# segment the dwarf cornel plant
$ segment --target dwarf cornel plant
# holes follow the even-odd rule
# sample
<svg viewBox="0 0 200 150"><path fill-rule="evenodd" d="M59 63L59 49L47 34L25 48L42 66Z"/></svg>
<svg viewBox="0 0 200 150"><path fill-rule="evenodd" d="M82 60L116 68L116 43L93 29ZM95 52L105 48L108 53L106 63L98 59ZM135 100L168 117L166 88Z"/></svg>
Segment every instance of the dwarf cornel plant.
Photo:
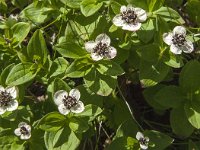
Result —
<svg viewBox="0 0 200 150"><path fill-rule="evenodd" d="M200 0L194 0L0 0L0 150L146 150L200 150L200 145L200 26Z"/></svg>

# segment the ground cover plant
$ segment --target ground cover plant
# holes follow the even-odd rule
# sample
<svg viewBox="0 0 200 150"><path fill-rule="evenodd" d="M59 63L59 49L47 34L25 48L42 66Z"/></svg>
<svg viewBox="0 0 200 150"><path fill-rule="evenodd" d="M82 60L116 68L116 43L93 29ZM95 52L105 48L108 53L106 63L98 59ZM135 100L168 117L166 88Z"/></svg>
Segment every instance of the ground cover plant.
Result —
<svg viewBox="0 0 200 150"><path fill-rule="evenodd" d="M200 150L200 143L200 53L199 49L200 29L200 0L194 0L60 0L0 0L0 150L104 150L142 150L146 149L153 150Z"/></svg>

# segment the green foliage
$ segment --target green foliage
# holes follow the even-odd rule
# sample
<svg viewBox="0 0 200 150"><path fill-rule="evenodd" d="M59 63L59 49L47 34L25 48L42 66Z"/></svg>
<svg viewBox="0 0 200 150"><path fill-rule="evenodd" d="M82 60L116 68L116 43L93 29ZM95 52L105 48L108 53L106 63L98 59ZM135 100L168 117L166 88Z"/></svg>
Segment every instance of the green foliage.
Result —
<svg viewBox="0 0 200 150"><path fill-rule="evenodd" d="M108 150L112 150L116 149L125 150L133 149L137 149L139 148L137 144L137 146L135 146L138 142L138 141L131 137L121 137L117 139L108 147Z"/></svg>
<svg viewBox="0 0 200 150"><path fill-rule="evenodd" d="M81 6L80 6L82 14L87 17L93 15L95 13L102 7L103 3L101 2L99 2L95 0L84 0L81 2Z"/></svg>
<svg viewBox="0 0 200 150"><path fill-rule="evenodd" d="M186 64L181 72L179 82L180 80L180 85L182 89L188 93L194 94L194 93L200 89L200 85L198 84L200 79L199 80L200 70L200 63L197 61L191 61Z"/></svg>
<svg viewBox="0 0 200 150"><path fill-rule="evenodd" d="M199 8L200 4L200 2L197 0L189 0L186 5L186 9L188 13L191 17L190 17L193 21L199 25L200 18L198 14L200 13L198 12L200 12L198 8Z"/></svg>
<svg viewBox="0 0 200 150"><path fill-rule="evenodd" d="M20 64L15 65L11 70L8 75L6 80L6 84L11 86L15 85L19 85L27 82L32 80L36 75L36 70L35 65L30 63L26 63L24 64L20 63Z"/></svg>
<svg viewBox="0 0 200 150"><path fill-rule="evenodd" d="M11 28L13 32L13 35L14 41L18 42L19 45L24 39L25 39L28 34L30 30L30 24L28 23L22 22L18 22L20 23L17 23Z"/></svg>
<svg viewBox="0 0 200 150"><path fill-rule="evenodd" d="M39 125L40 128L46 131L56 131L60 129L62 126L63 128L66 118L64 116L56 112L52 112L46 115L40 120Z"/></svg>
<svg viewBox="0 0 200 150"><path fill-rule="evenodd" d="M170 145L173 141L174 140L170 137L164 134L157 131L151 130L152 131L147 131L146 130L145 135L149 137L149 140L150 138L153 146L148 149L156 150L163 149L164 149Z"/></svg>
<svg viewBox="0 0 200 150"><path fill-rule="evenodd" d="M54 132L45 132L44 138L45 142L46 148L50 150L54 150L56 149L63 150L67 148L68 149L72 149L72 150L77 148L80 142L79 138L76 136L74 132L69 130L69 127L68 129L64 128L63 128L59 130Z"/></svg>
<svg viewBox="0 0 200 150"><path fill-rule="evenodd" d="M158 103L166 108L175 108L180 107L180 106L183 102L185 98L182 93L179 87L173 86L167 86L162 88L155 94L155 96L154 97L156 102Z"/></svg>
<svg viewBox="0 0 200 150"><path fill-rule="evenodd" d="M99 95L106 96L110 95L110 94L116 87L116 77L114 76L109 76L103 75L97 72L97 70L93 69L90 73L85 76L84 79L86 86L92 91L98 94Z"/></svg>
<svg viewBox="0 0 200 150"><path fill-rule="evenodd" d="M86 75L91 71L92 63L86 58L82 59L78 59L76 60L72 63L71 64L67 69L66 72L65 71L67 77L77 78L82 77Z"/></svg>
<svg viewBox="0 0 200 150"><path fill-rule="evenodd" d="M55 46L55 48L62 56L70 58L79 58L83 57L87 54L85 50L83 50L80 46L75 43L67 42L62 42L64 43L59 43L59 44Z"/></svg>
<svg viewBox="0 0 200 150"><path fill-rule="evenodd" d="M29 42L27 48L27 53L30 60L32 60L32 62L40 63L44 64L46 62L47 58L47 49L44 37L43 38L42 31L40 30L36 30Z"/></svg>
<svg viewBox="0 0 200 150"><path fill-rule="evenodd" d="M172 127L174 133L176 133L178 135L185 137L189 137L192 133L194 131L194 127L192 127L192 126L187 119L186 114L182 106L179 107L174 109L173 109L170 114L170 123ZM183 125L184 123L184 127Z"/></svg>

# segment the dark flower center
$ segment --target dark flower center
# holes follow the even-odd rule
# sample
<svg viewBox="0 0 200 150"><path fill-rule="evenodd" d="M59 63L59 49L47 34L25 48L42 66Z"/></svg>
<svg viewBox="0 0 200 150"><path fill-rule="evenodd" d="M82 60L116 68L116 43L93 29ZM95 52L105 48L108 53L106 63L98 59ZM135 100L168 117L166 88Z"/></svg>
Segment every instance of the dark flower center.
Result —
<svg viewBox="0 0 200 150"><path fill-rule="evenodd" d="M146 145L147 147L148 143L148 142L146 138L141 138L140 137L139 142L141 145Z"/></svg>
<svg viewBox="0 0 200 150"><path fill-rule="evenodd" d="M126 10L128 11L124 11L121 13L122 19L123 20L127 23L130 24L135 24L137 19L137 14L132 10Z"/></svg>
<svg viewBox="0 0 200 150"><path fill-rule="evenodd" d="M64 96L63 102L67 109L70 109L79 103L77 101L76 98L69 96Z"/></svg>
<svg viewBox="0 0 200 150"><path fill-rule="evenodd" d="M25 135L29 134L29 132L26 127L22 126L21 128L20 126L20 130L21 134Z"/></svg>
<svg viewBox="0 0 200 150"><path fill-rule="evenodd" d="M11 94L5 91L1 91L0 94L0 107L8 106L9 104L12 100L12 96L10 95Z"/></svg>
<svg viewBox="0 0 200 150"><path fill-rule="evenodd" d="M184 35L180 34L175 34L173 37L172 41L174 45L179 46L183 46L186 40Z"/></svg>
<svg viewBox="0 0 200 150"><path fill-rule="evenodd" d="M93 50L94 50L94 53L96 53L101 56L104 56L108 54L109 53L108 49L108 45L105 43L99 42Z"/></svg>

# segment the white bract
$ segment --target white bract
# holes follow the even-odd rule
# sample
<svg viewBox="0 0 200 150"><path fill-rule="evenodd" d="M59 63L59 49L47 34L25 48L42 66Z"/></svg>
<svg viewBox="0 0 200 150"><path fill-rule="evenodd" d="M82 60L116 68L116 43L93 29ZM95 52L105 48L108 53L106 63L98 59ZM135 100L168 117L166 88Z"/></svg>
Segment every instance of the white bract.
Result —
<svg viewBox="0 0 200 150"><path fill-rule="evenodd" d="M10 17L11 18L16 20L17 22L19 18L19 15L17 14L13 15L15 14L11 14Z"/></svg>
<svg viewBox="0 0 200 150"><path fill-rule="evenodd" d="M91 52L91 58L96 61L103 59L103 58L112 59L117 55L117 51L114 47L110 46L111 40L106 34L101 34L96 37L95 41L89 41L85 43L85 48L90 54Z"/></svg>
<svg viewBox="0 0 200 150"><path fill-rule="evenodd" d="M184 27L180 26L176 26L173 30L173 32L165 33L163 35L163 40L166 44L170 46L170 51L175 54L181 54L182 52L182 51L186 53L190 53L194 50L193 43L190 41L186 39L186 29Z"/></svg>
<svg viewBox="0 0 200 150"><path fill-rule="evenodd" d="M18 95L18 91L16 87L15 86L11 87L4 88L4 87L0 85L0 115L5 113L7 111L13 111L17 109L18 107L18 101L16 99Z"/></svg>
<svg viewBox="0 0 200 150"><path fill-rule="evenodd" d="M139 142L140 146L140 148L146 150L144 149L148 149L149 138L148 137L144 137L144 136L141 132L137 132L136 137L136 138Z"/></svg>
<svg viewBox="0 0 200 150"><path fill-rule="evenodd" d="M19 123L17 130L16 128L14 132L16 134L14 135L20 136L20 139L25 140L29 139L31 136L31 126L24 122L20 122L22 123Z"/></svg>
<svg viewBox="0 0 200 150"><path fill-rule="evenodd" d="M80 98L80 93L78 89L72 89L69 93L63 90L61 90L57 91L54 95L54 101L55 103L58 107L59 112L64 115L67 115L70 111L74 113L81 113L84 109L85 108L83 102L79 100Z"/></svg>
<svg viewBox="0 0 200 150"><path fill-rule="evenodd" d="M51 39L50 42L51 45L54 45L56 38L56 33L53 33L53 34L50 39Z"/></svg>
<svg viewBox="0 0 200 150"><path fill-rule="evenodd" d="M2 20L3 22L4 18L4 17L0 15L0 20Z"/></svg>
<svg viewBox="0 0 200 150"><path fill-rule="evenodd" d="M124 6L121 6L120 10L120 14L118 14L112 19L114 20L112 20L115 26L122 27L122 29L131 31L135 31L139 30L141 26L141 22L142 22L146 21L147 17L146 11L140 8L135 8L131 5L126 6L128 7Z"/></svg>

